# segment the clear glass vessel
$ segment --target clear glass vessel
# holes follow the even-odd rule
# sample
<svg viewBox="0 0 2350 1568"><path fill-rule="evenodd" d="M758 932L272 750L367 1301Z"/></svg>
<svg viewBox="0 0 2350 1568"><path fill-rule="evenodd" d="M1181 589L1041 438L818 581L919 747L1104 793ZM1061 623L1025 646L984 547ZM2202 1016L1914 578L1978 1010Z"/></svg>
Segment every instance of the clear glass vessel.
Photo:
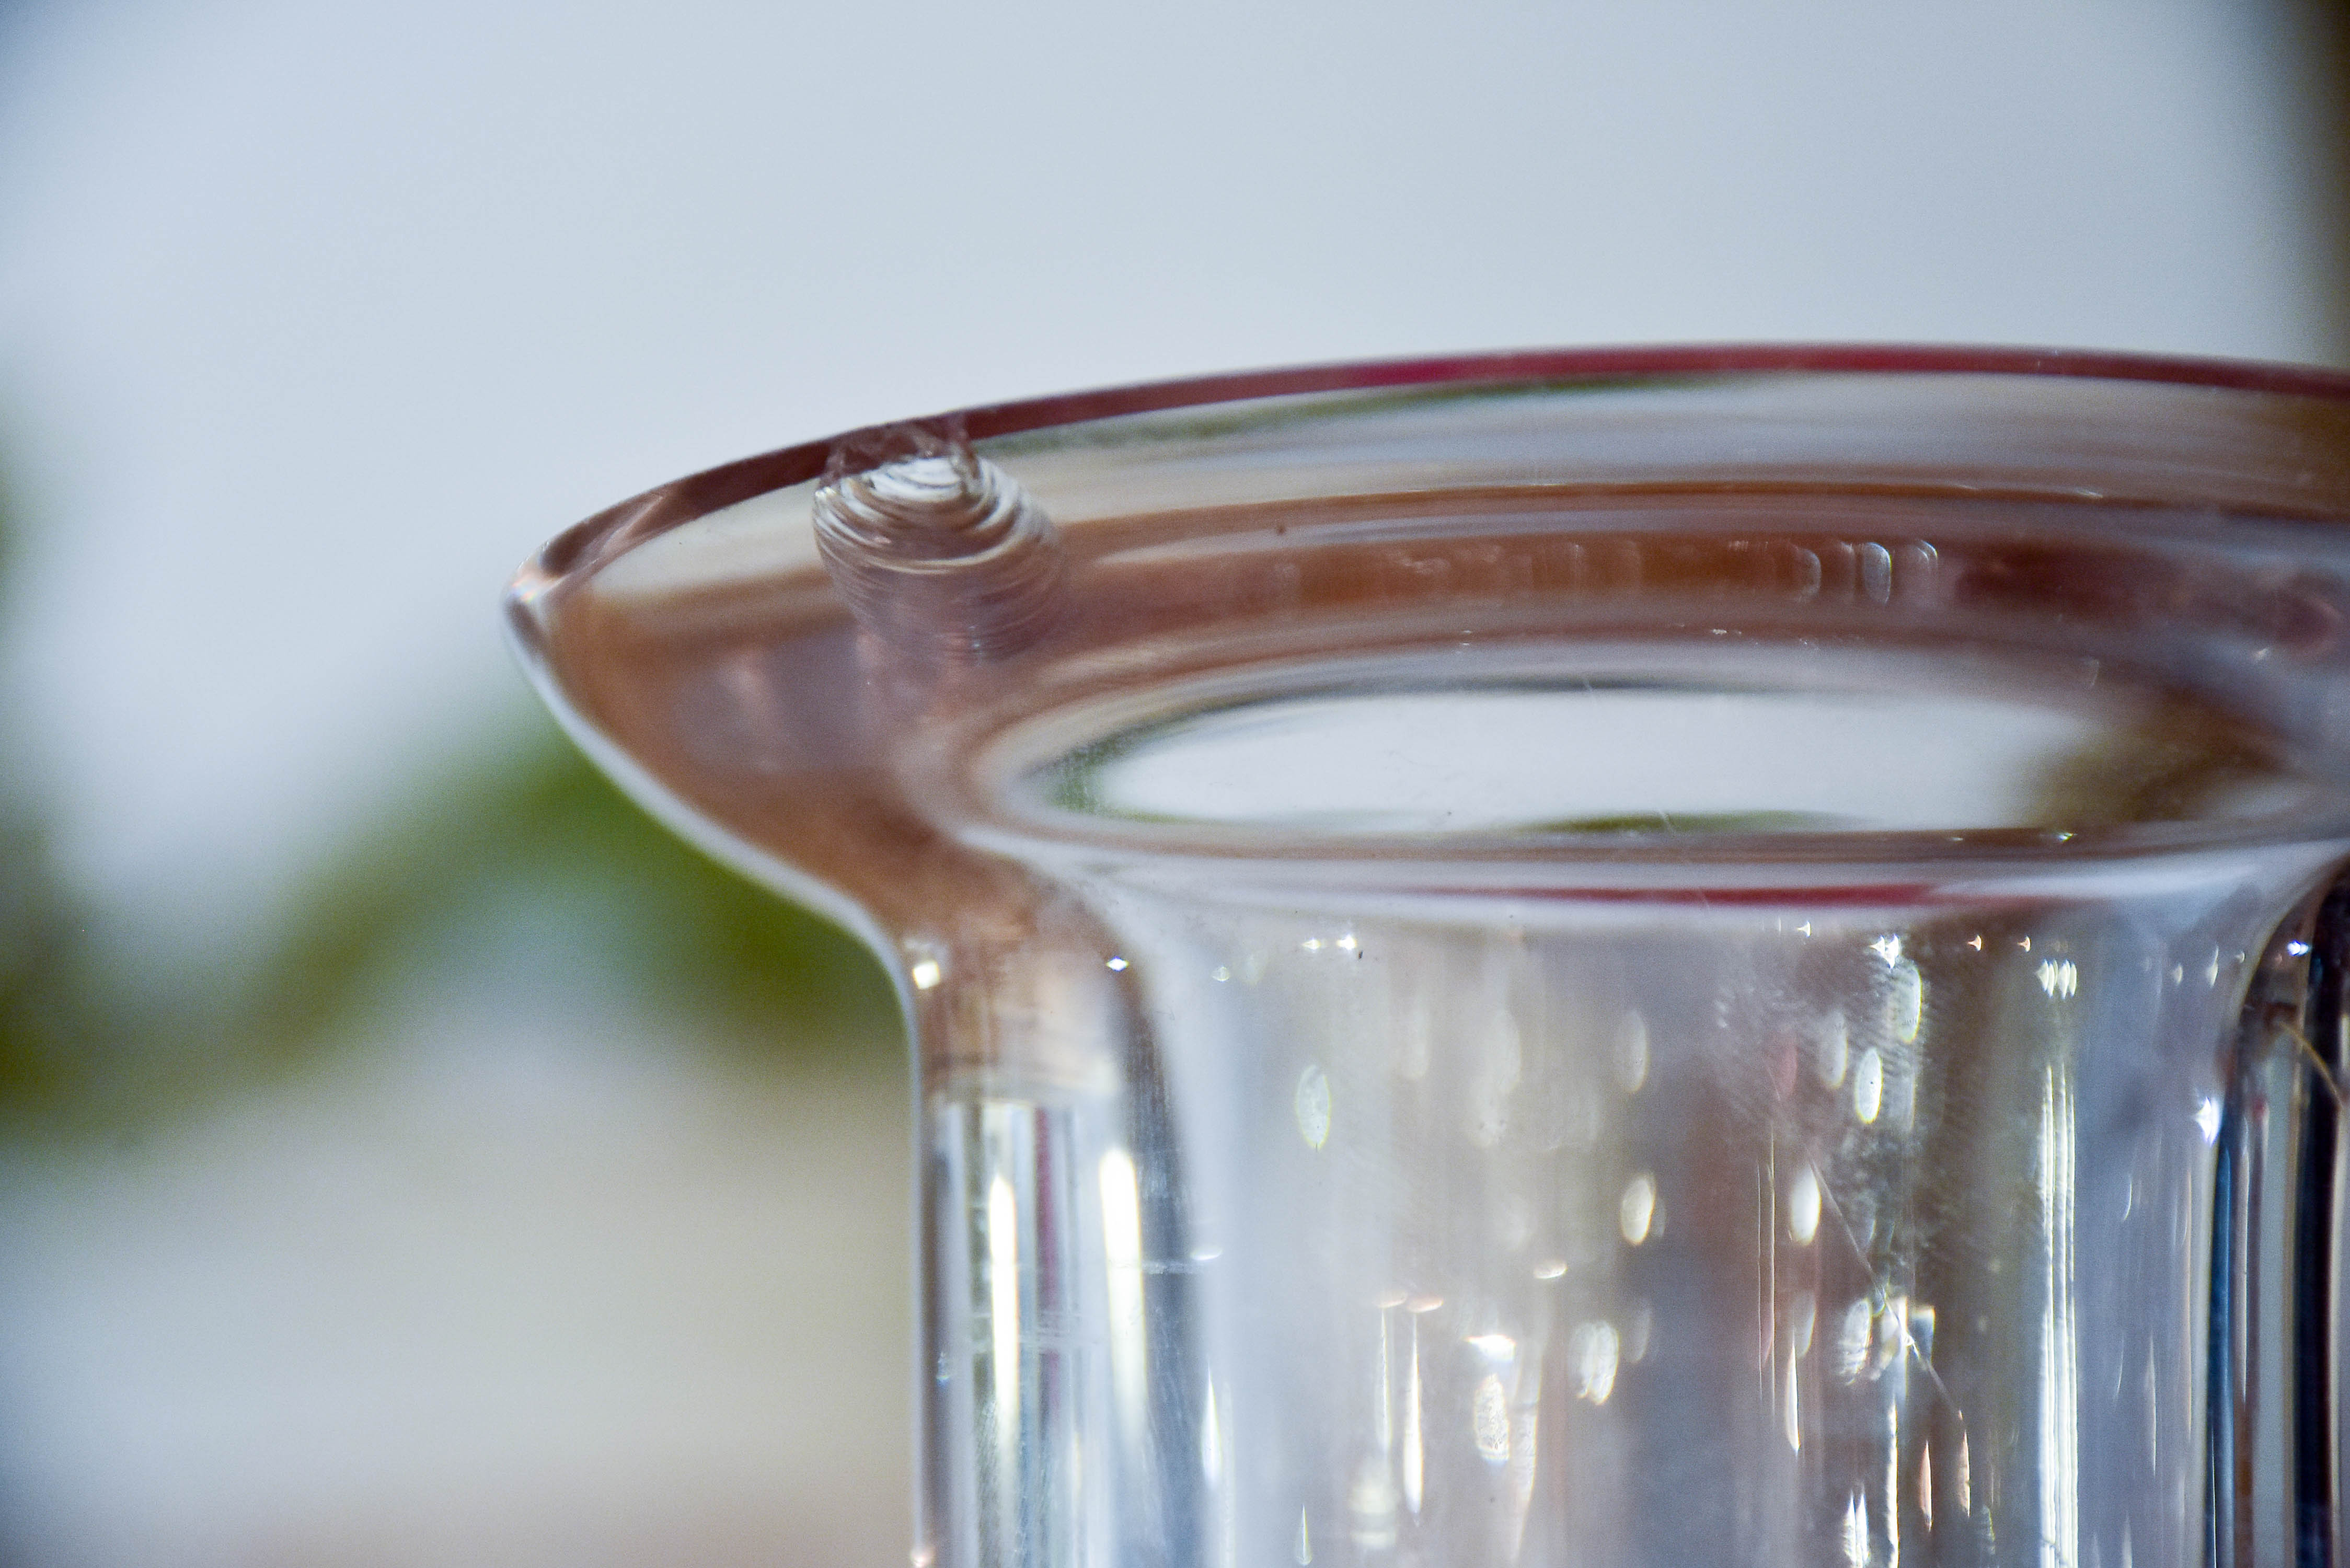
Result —
<svg viewBox="0 0 2350 1568"><path fill-rule="evenodd" d="M1550 353L1269 373L1043 400L852 433L720 468L633 500L563 535L519 577L509 611L528 663L577 735L649 805L720 857L850 923L898 975L917 1055L922 1314L918 1565L2033 1564L2052 1568L2334 1563L2339 1552L2340 1100L2350 1041L2350 379L2282 369L2001 352L1750 348Z"/></svg>

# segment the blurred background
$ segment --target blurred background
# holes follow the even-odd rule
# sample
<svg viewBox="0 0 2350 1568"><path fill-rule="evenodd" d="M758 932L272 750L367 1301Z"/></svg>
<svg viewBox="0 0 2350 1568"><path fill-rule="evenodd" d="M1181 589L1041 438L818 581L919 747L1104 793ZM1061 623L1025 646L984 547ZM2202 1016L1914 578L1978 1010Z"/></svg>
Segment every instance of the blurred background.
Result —
<svg viewBox="0 0 2350 1568"><path fill-rule="evenodd" d="M902 1563L909 1534L908 1090L888 988L843 937L708 867L622 804L551 732L500 644L494 601L515 564L565 524L677 473L836 429L974 401L1277 362L1538 344L1773 337L1992 340L2350 363L2350 7L2310 0L1994 0L1961 7L1765 0L1745 5L972 6L215 0L0 0L0 1561L46 1564Z"/></svg>

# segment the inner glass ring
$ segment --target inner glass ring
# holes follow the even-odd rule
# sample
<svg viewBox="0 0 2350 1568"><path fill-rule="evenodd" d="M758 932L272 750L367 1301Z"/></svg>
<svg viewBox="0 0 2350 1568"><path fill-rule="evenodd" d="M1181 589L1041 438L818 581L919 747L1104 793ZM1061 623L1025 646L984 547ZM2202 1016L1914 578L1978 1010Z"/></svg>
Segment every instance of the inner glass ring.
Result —
<svg viewBox="0 0 2350 1568"><path fill-rule="evenodd" d="M2120 822L2249 821L2307 806L2316 785L2205 715L2212 730L2209 752L2139 751L2147 727L2178 715L2137 693L2014 685L1898 684L1884 679L1771 680L1770 659L1749 650L1734 678L1640 670L1630 657L1559 674L1506 673L1440 681L1421 659L1371 660L1256 692L1160 691L1145 716L1115 701L1051 713L996 738L985 765L1009 814L1069 828L1088 818L1131 827L1232 827L1333 839L1465 835L1619 839L1627 836L1888 833L1957 835L2035 829L2065 837Z"/></svg>

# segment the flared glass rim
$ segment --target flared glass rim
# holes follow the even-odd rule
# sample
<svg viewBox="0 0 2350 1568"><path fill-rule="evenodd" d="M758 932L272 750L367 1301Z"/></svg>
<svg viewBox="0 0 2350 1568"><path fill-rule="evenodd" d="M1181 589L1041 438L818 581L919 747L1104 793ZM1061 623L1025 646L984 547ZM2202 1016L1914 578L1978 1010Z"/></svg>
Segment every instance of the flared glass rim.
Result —
<svg viewBox="0 0 2350 1568"><path fill-rule="evenodd" d="M823 878L770 846L755 849L711 822L577 710L550 662L550 638L562 602L638 547L733 506L821 479L841 452L902 446L914 435L983 445L1033 433L1045 439L1099 422L1291 399L1536 387L1638 390L1713 380L1834 380L1949 378L2171 387L2184 393L2232 393L2350 408L2350 372L2311 366L2080 349L1917 345L1754 343L1535 349L1296 366L1179 379L996 403L843 431L703 470L609 507L560 535L524 566L508 592L508 628L526 670L567 728L632 794L690 838L792 895L841 913L838 898L820 897ZM1529 847L1523 835L1376 836L1336 842L1201 827L1131 831L979 809L957 804L958 833L971 845L1033 862L1110 857L1181 876L1189 867L1228 877L1237 864L1256 863L1278 879L1305 862L1337 870L1376 860L1389 882L1405 863L1455 880L1471 862L1517 863ZM1693 887L1721 895L1722 867L1744 867L1752 883L1815 885L1835 867L1868 866L1874 887L1905 865L1926 882L1955 873L2013 876L2035 861L2036 833L1930 834L1891 829L1827 834L1714 835L1700 855L1687 842L1544 843L1543 860L1559 877L1583 885L1574 868L1647 867L1648 897L1686 897ZM2281 834L2273 819L2177 832L2140 829L2085 835L2074 853L2116 859L2233 852L2256 844L2350 836L2350 818L2326 810ZM2333 488L2307 516L2350 523Z"/></svg>
<svg viewBox="0 0 2350 1568"><path fill-rule="evenodd" d="M2289 363L2090 349L1985 346L1748 343L1544 348L1317 363L1149 381L993 403L847 430L712 467L641 493L567 528L525 564L515 587L580 576L653 537L754 496L819 477L835 452L890 432L921 431L974 441L1119 417L1299 395L1551 380L1637 381L1706 375L1970 375L2151 383L2350 402L2350 371Z"/></svg>

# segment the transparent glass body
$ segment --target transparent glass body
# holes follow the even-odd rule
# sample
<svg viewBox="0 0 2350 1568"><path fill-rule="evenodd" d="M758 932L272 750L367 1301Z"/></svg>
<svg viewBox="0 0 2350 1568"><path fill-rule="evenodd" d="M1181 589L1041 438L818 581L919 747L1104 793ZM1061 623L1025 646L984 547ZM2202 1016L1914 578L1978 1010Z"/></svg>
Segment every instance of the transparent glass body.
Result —
<svg viewBox="0 0 2350 1568"><path fill-rule="evenodd" d="M523 573L509 607L526 659L575 730L649 805L730 861L851 923L899 976L918 1061L921 1303L920 1564L2167 1564L2336 1560L2338 1253L2350 894L2350 382L2313 372L2064 356L1746 348L1557 354L1282 372L989 409L800 446L681 482L581 524Z"/></svg>

